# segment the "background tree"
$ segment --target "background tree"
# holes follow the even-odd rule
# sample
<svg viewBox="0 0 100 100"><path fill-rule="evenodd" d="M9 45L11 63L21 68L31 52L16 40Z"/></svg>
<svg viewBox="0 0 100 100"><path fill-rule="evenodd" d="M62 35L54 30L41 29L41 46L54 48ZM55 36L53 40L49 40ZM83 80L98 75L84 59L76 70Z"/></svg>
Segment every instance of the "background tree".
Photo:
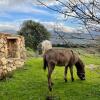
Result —
<svg viewBox="0 0 100 100"><path fill-rule="evenodd" d="M27 20L26 22L25 20L21 26L21 28L18 32L18 34L24 36L25 38L25 43L26 47L29 47L35 50L37 49L37 45L41 42L46 39L49 39L50 35L50 34L47 30L42 24L35 22L31 20Z"/></svg>

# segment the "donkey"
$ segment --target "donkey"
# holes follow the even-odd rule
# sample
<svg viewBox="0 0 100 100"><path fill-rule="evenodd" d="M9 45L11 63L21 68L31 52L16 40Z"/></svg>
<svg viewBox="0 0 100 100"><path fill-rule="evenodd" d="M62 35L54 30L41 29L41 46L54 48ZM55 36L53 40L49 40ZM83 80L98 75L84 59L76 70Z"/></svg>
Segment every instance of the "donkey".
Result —
<svg viewBox="0 0 100 100"><path fill-rule="evenodd" d="M49 50L45 52L43 56L44 65L43 69L44 68L45 71L47 66L48 68L48 87L50 91L52 90L52 86L53 84L51 80L51 75L56 65L59 66L65 66L64 77L65 82L67 82L67 78L66 77L68 68L69 66L71 76L71 80L74 81L73 72L73 65L75 65L77 70L77 74L78 76L81 80L85 80L85 66L81 59L80 59L78 55L71 50L67 49L49 49Z"/></svg>

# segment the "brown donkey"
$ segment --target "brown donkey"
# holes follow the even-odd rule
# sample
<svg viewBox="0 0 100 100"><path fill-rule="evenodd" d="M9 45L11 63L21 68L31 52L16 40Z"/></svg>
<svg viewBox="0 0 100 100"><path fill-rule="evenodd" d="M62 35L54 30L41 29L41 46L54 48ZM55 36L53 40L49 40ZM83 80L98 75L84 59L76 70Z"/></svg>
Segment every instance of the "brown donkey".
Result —
<svg viewBox="0 0 100 100"><path fill-rule="evenodd" d="M74 81L73 74L73 65L75 65L77 70L77 74L78 76L81 80L85 80L85 74L84 65L82 61L77 54L75 54L72 50L66 49L50 49L46 52L45 53L43 57L44 65L44 70L45 70L47 66L48 68L48 87L51 92L52 88L52 84L53 84L51 80L51 75L56 65L59 66L65 66L64 77L65 82L67 82L67 78L66 78L68 67L70 68L71 80Z"/></svg>

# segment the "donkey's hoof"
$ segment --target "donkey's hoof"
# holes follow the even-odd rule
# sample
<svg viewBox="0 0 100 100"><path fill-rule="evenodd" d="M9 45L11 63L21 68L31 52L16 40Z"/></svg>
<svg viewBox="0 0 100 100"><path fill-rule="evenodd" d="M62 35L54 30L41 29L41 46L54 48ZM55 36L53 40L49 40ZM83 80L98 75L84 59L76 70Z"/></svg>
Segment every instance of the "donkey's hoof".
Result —
<svg viewBox="0 0 100 100"><path fill-rule="evenodd" d="M72 78L72 82L74 82L74 78Z"/></svg>
<svg viewBox="0 0 100 100"><path fill-rule="evenodd" d="M52 83L51 81L51 85L54 85L53 81Z"/></svg>
<svg viewBox="0 0 100 100"><path fill-rule="evenodd" d="M49 87L49 91L52 91L52 89L53 88Z"/></svg>
<svg viewBox="0 0 100 100"><path fill-rule="evenodd" d="M65 80L66 83L67 81L67 79L63 79Z"/></svg>

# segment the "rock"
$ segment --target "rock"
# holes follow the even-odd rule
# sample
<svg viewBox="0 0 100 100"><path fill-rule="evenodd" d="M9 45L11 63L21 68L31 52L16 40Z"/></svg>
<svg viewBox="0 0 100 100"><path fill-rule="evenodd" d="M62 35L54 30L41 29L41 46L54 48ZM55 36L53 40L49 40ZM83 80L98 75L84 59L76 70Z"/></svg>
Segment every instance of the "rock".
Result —
<svg viewBox="0 0 100 100"><path fill-rule="evenodd" d="M2 70L2 72L0 74L0 80L5 79L6 79L7 75L7 70Z"/></svg>
<svg viewBox="0 0 100 100"><path fill-rule="evenodd" d="M7 68L7 66L5 65L1 67L3 68L1 69L6 70Z"/></svg>
<svg viewBox="0 0 100 100"><path fill-rule="evenodd" d="M0 59L0 65L6 65L7 63L7 59L4 57Z"/></svg>
<svg viewBox="0 0 100 100"><path fill-rule="evenodd" d="M10 72L12 71L12 68L8 67L7 66L7 71Z"/></svg>
<svg viewBox="0 0 100 100"><path fill-rule="evenodd" d="M4 43L4 39L2 38L0 38L0 44L3 44Z"/></svg>
<svg viewBox="0 0 100 100"><path fill-rule="evenodd" d="M3 44L1 42L0 44L0 48L2 48Z"/></svg>
<svg viewBox="0 0 100 100"><path fill-rule="evenodd" d="M1 47L0 50L0 52L5 52L5 47Z"/></svg>
<svg viewBox="0 0 100 100"><path fill-rule="evenodd" d="M8 63L13 63L15 61L12 59L8 59Z"/></svg>
<svg viewBox="0 0 100 100"><path fill-rule="evenodd" d="M16 66L14 66L10 69L15 70L16 70Z"/></svg>
<svg viewBox="0 0 100 100"><path fill-rule="evenodd" d="M7 55L3 52L0 52L0 60L3 56L4 57Z"/></svg>

